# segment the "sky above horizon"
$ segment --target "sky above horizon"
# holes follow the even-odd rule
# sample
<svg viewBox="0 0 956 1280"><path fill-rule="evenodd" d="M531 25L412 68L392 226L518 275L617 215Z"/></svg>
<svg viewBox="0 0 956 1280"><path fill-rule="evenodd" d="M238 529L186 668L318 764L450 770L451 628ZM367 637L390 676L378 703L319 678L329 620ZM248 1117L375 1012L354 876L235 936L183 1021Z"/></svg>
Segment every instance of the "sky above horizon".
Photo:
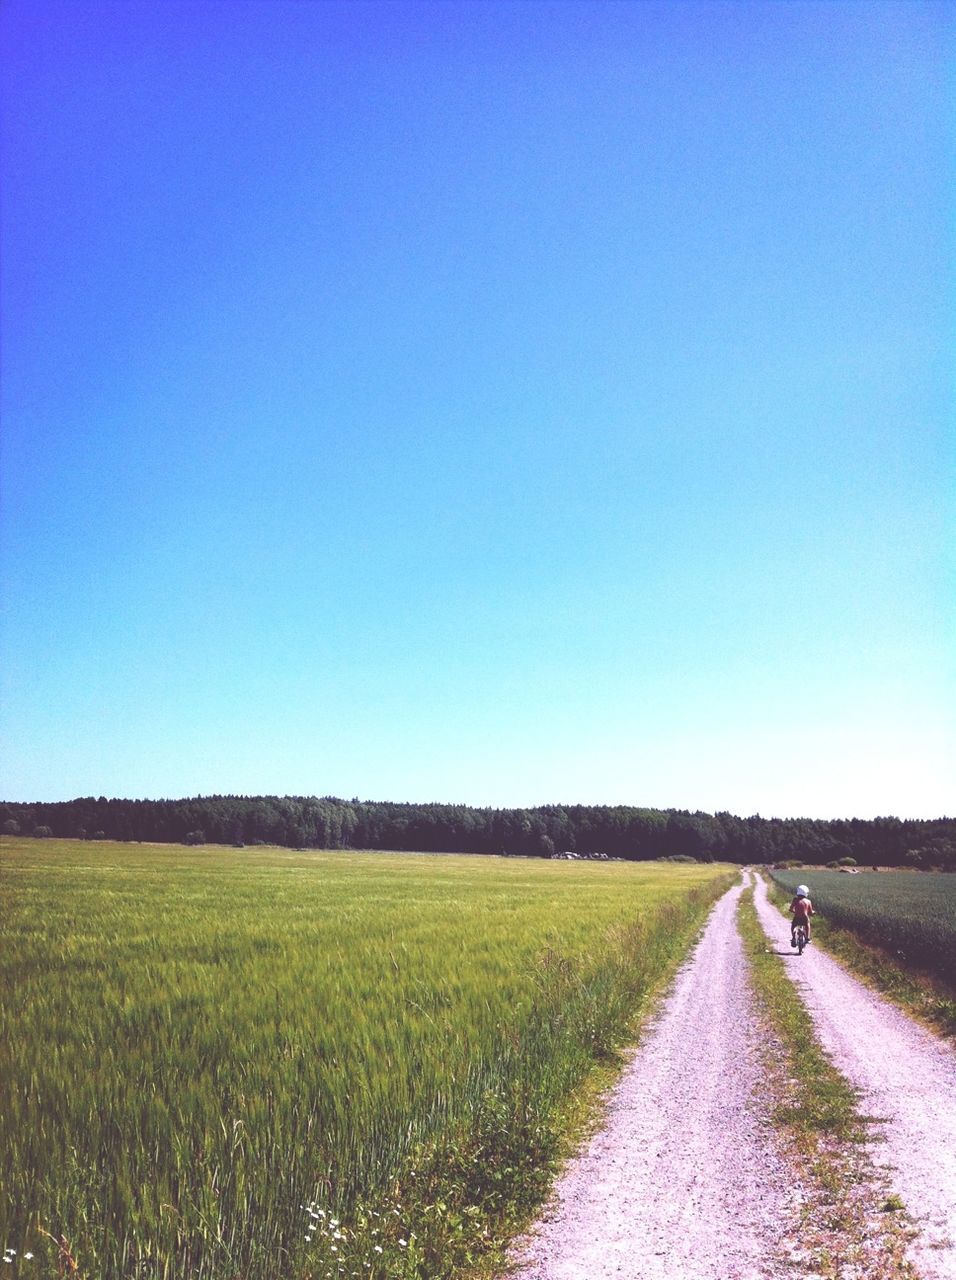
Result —
<svg viewBox="0 0 956 1280"><path fill-rule="evenodd" d="M4 77L0 385L1 799L283 793L477 804L608 803L809 817L956 815L953 341L953 9L941 3L354 3L5 0L0 16Z"/></svg>

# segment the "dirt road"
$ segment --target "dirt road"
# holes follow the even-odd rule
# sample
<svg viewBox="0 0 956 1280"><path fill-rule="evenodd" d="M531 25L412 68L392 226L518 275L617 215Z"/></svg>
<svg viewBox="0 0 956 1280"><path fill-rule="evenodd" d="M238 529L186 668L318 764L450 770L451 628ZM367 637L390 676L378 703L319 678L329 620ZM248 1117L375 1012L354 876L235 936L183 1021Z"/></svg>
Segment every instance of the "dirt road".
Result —
<svg viewBox="0 0 956 1280"><path fill-rule="evenodd" d="M733 919L743 885L719 900L698 943L611 1096L604 1127L561 1176L546 1216L515 1252L513 1274L523 1280L773 1280L808 1272L799 1210L804 1193L786 1162L770 1116L773 1103L762 1031L748 987L746 959ZM853 979L813 944L799 959L789 948L789 922L768 902L765 883L757 879L756 903L761 922L812 1014L820 1040L838 1068L861 1092L863 1112L882 1118L869 1155L856 1163L870 1209L869 1236L887 1190L895 1190L920 1228L908 1254L920 1280L956 1280L956 1052ZM844 1278L881 1275L879 1251L864 1271L851 1264ZM812 1218L820 1206L807 1194Z"/></svg>
<svg viewBox="0 0 956 1280"><path fill-rule="evenodd" d="M819 1040L843 1075L861 1092L861 1110L880 1119L877 1141L871 1145L871 1159L888 1171L890 1182L921 1229L910 1249L910 1258L922 1280L956 1280L956 1050L910 1020L895 1007L850 976L834 960L811 945L797 961L784 961L813 1019ZM789 922L768 902L766 885L759 877L755 898L760 921L776 949L789 954Z"/></svg>
<svg viewBox="0 0 956 1280"><path fill-rule="evenodd" d="M604 1128L560 1178L551 1212L519 1254L521 1280L734 1280L781 1280L794 1274L782 1254L781 1225L797 1222L796 1192L768 1116L770 1100L762 1086L761 1035L754 1016L743 948L733 920L742 885L720 899L696 948L612 1095Z"/></svg>

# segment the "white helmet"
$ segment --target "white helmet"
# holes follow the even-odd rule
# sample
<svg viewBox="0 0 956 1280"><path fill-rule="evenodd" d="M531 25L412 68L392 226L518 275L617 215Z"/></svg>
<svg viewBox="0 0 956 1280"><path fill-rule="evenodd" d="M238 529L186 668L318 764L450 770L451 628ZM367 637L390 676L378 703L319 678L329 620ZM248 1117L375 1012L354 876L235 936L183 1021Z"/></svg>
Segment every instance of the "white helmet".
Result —
<svg viewBox="0 0 956 1280"><path fill-rule="evenodd" d="M797 896L802 897L809 897L809 888L805 885L798 885L796 891Z"/></svg>

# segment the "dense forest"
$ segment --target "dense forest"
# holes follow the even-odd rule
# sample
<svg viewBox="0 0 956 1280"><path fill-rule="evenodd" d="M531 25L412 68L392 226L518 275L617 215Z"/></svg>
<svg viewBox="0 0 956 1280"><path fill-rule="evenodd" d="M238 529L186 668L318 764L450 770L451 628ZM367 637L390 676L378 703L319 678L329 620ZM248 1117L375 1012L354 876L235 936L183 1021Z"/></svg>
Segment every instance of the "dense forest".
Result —
<svg viewBox="0 0 956 1280"><path fill-rule="evenodd" d="M740 863L798 860L817 865L850 858L862 865L933 867L956 871L956 819L904 820L893 818L834 820L776 819L620 806L547 806L525 809L482 809L450 804L409 804L310 797L211 796L176 800L134 800L86 798L54 803L0 803L0 831L9 834L131 841L281 845L296 848L399 850L549 857L569 852L637 860L680 856Z"/></svg>

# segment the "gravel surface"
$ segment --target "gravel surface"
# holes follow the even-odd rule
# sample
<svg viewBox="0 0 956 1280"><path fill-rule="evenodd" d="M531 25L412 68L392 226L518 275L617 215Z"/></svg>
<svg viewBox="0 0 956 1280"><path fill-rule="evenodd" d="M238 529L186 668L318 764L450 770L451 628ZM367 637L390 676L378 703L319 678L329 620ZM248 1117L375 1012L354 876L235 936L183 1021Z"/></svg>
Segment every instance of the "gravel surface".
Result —
<svg viewBox="0 0 956 1280"><path fill-rule="evenodd" d="M773 946L788 956L787 969L813 1019L818 1038L839 1071L861 1092L861 1111L881 1120L869 1152L875 1164L882 1166L920 1230L909 1249L909 1257L922 1280L956 1280L956 1050L917 1024L893 1005L849 975L832 958L811 945L800 958L790 950L789 921L768 901L766 885L759 876L755 898L759 918Z"/></svg>
<svg viewBox="0 0 956 1280"><path fill-rule="evenodd" d="M604 1127L560 1177L550 1209L531 1237L519 1245L514 1272L525 1280L742 1280L781 1280L794 1274L780 1238L781 1223L797 1223L799 1195L768 1117L773 1100L762 1086L761 1031L754 1012L743 947L735 926L735 911L742 889L741 885L720 898L691 957L611 1095Z"/></svg>

